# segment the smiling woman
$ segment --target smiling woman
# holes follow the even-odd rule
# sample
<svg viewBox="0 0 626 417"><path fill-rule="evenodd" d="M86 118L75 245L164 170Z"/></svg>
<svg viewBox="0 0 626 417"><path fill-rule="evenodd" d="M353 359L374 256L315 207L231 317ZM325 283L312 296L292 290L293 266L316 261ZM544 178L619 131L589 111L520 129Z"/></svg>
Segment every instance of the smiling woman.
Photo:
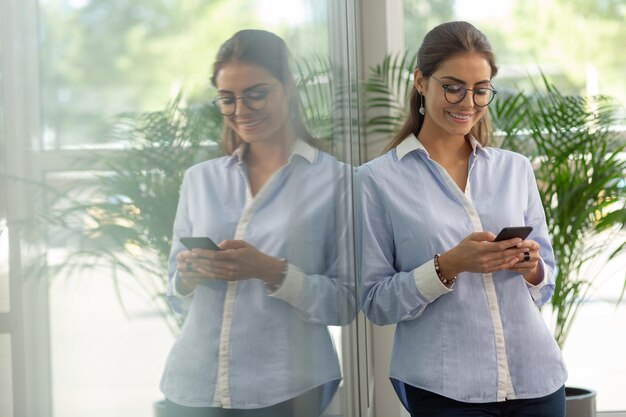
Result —
<svg viewBox="0 0 626 417"><path fill-rule="evenodd" d="M283 40L270 32L259 30L242 30L225 42L218 52L211 80L218 93L215 103L224 117L224 147L229 155L192 166L185 174L174 227L173 243L169 263L170 279L169 294L173 304L187 318L167 361L161 385L169 416L318 417L333 399L341 379L338 359L327 326L349 324L355 316L354 288L346 258L339 256L337 248L345 246L349 218L345 218L347 195L341 185L350 178L351 169L315 147L315 140L303 123L299 96L288 63L289 52ZM187 249L178 241L185 236L209 236L219 243L219 250Z"/></svg>
<svg viewBox="0 0 626 417"><path fill-rule="evenodd" d="M310 144L315 144L315 139L305 126L301 110L302 106L293 75L289 66L289 53L282 39L263 34L268 32L250 30L239 32L238 36L223 45L214 64L214 71L211 81L220 96L214 101L225 118L223 144L227 152L231 153L246 140L265 139L277 144L288 145L296 137ZM267 42L272 48L263 48L256 44L256 36L268 36ZM236 105L240 99L243 105Z"/></svg>
<svg viewBox="0 0 626 417"><path fill-rule="evenodd" d="M468 22L457 21L440 24L427 33L419 49L410 99L410 112L399 134L392 138L384 154L359 168L362 245L362 307L369 320L380 325L397 324L389 374L397 395L412 416L427 417L493 415L553 417L565 416L564 382L567 376L562 356L537 307L546 303L554 290L554 257L544 214L531 165L523 155L488 147L490 128L486 108L495 93L490 81L498 73L494 55L485 35ZM513 236L496 242L496 233L509 226L530 226L533 230L527 239ZM535 366L527 366L531 357Z"/></svg>
<svg viewBox="0 0 626 417"><path fill-rule="evenodd" d="M215 81L216 87L220 96L216 101L228 127L245 142L252 143L259 141L283 141L285 137L291 137L295 134L290 131L292 125L287 122L290 112L289 107L290 97L293 97L294 85L285 86L260 66L235 61L222 66ZM241 106L236 104L241 99Z"/></svg>

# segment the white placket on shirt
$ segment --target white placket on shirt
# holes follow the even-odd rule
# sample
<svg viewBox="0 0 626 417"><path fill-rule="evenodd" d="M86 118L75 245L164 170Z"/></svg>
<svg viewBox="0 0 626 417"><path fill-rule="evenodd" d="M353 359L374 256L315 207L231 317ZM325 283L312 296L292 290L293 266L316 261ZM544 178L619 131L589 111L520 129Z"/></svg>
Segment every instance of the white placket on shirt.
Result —
<svg viewBox="0 0 626 417"><path fill-rule="evenodd" d="M501 401L515 399L515 394L513 388L508 365L504 333L495 286L493 281L493 277L491 273L483 273L483 280L490 310L490 314L494 331L498 374L497 395L497 401ZM446 185L457 197L470 219L475 232L480 232L484 231L481 221L471 199L471 184L470 177L471 171L475 163L475 154L470 167L469 166L465 193L462 191L443 167L431 159L438 170Z"/></svg>
<svg viewBox="0 0 626 417"><path fill-rule="evenodd" d="M236 293L238 285L238 281L230 281L228 284L224 304L219 344L218 359L218 366L217 379L213 406L218 407L231 408L230 386L229 375L230 351L230 334L232 326L233 314ZM245 234L251 218L256 207L263 198L270 193L278 181L279 175L287 166L284 166L277 170L257 193L256 196L252 196L249 182L246 174L241 167L241 162L237 166L246 184L246 190L245 205L235 231L234 240L244 240Z"/></svg>

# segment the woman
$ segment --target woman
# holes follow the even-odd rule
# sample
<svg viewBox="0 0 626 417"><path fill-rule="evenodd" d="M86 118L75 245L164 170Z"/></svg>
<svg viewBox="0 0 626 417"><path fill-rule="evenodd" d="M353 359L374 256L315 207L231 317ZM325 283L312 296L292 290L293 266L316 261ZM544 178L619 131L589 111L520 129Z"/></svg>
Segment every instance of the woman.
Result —
<svg viewBox="0 0 626 417"><path fill-rule="evenodd" d="M186 314L185 323L168 359L161 385L171 416L319 416L332 397L340 381L338 360L326 325L346 325L355 315L355 305L345 260L337 255L345 242L344 195L340 187L349 176L351 170L315 147L315 140L303 124L296 86L288 64L288 50L282 39L267 31L245 30L237 33L222 45L217 56L211 81L219 93L215 103L224 117L224 144L228 155L191 167L185 174L175 222L170 264L170 294L179 309ZM178 240L187 236L206 236L219 243L219 251L198 249L186 250Z"/></svg>
<svg viewBox="0 0 626 417"><path fill-rule="evenodd" d="M496 92L490 82L497 72L494 56L486 36L467 22L447 22L428 32L419 50L408 120L387 147L387 152L359 169L362 224L362 306L369 319L380 325L397 323L390 373L394 388L412 416L563 416L566 372L562 356L537 307L547 302L554 288L554 260L544 215L531 165L523 155L487 147L490 133L487 109ZM494 243L495 234L506 226L530 226L534 229L528 239L514 238Z"/></svg>

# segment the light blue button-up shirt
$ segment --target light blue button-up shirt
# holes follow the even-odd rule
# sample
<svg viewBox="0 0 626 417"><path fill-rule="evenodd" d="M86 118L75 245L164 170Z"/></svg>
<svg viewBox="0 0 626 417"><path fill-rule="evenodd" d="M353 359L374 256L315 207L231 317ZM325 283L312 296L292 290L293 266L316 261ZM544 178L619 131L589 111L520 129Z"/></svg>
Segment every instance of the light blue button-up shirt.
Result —
<svg viewBox="0 0 626 417"><path fill-rule="evenodd" d="M537 308L549 300L554 288L554 259L540 197L530 162L521 155L501 149L481 147L474 138L469 138L474 151L470 156L466 191L462 191L440 165L435 162L415 136L411 134L396 148L359 168L357 175L360 201L362 256L361 306L369 319L379 325L397 323L390 368L391 379L405 405L404 383L464 402L490 402L546 396L564 385L567 375L560 350ZM460 274L452 289L445 287L436 276L433 255L449 250L473 232L490 231L496 234L504 226L531 225L534 230L529 237L540 244L541 267L544 273L543 281L537 286L529 285L520 274L508 271L485 274L464 272Z"/></svg>
<svg viewBox="0 0 626 417"><path fill-rule="evenodd" d="M351 168L302 141L297 141L287 164L277 171L253 198L250 191L242 146L231 156L219 158L193 166L185 174L174 227L173 244L169 263L170 279L169 295L176 308L186 315L185 322L168 358L160 389L170 401L187 406L237 408L259 408L285 401L318 386L324 386L322 408L328 404L341 379L337 356L326 325L347 325L356 315L353 279L349 266L347 246ZM227 239L243 239L264 253L288 261L287 277L277 290L270 292L259 279L230 282L209 279L201 283L191 295L181 295L177 290L176 256L183 248L178 239L184 236L207 236L218 242Z"/></svg>

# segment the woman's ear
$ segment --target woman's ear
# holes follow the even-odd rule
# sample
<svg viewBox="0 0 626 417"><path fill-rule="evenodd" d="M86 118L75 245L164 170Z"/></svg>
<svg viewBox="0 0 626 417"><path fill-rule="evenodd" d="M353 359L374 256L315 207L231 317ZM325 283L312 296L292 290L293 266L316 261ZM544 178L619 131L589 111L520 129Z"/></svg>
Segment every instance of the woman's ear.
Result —
<svg viewBox="0 0 626 417"><path fill-rule="evenodd" d="M422 73L420 69L415 69L414 74L413 72L414 85L418 92L422 95L424 95L425 87L425 78Z"/></svg>

